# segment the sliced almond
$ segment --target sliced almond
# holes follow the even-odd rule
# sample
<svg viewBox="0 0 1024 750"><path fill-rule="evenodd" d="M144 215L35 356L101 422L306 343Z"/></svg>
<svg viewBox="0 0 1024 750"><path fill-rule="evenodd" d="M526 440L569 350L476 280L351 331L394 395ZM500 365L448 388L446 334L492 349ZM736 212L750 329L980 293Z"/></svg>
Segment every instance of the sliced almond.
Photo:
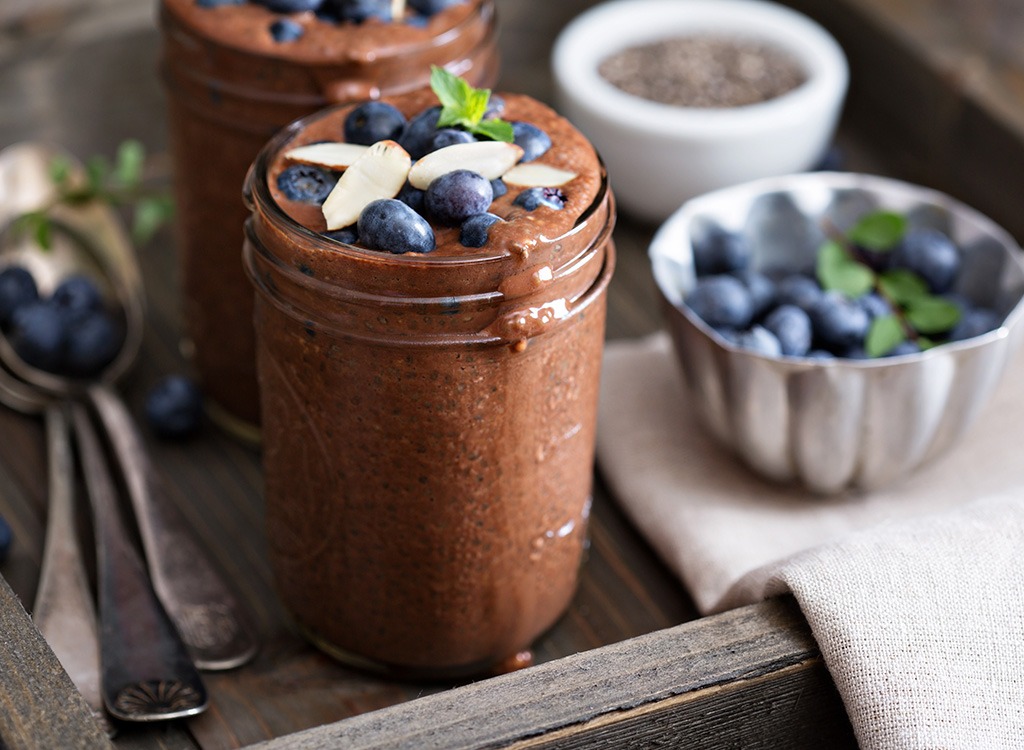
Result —
<svg viewBox="0 0 1024 750"><path fill-rule="evenodd" d="M518 187L559 187L578 177L576 173L560 169L539 163L529 162L514 166L501 177L506 184Z"/></svg>
<svg viewBox="0 0 1024 750"><path fill-rule="evenodd" d="M375 200L395 197L403 186L410 171L411 157L397 142L386 140L374 144L344 172L322 206L322 210L329 230L339 229L354 224L365 206Z"/></svg>
<svg viewBox="0 0 1024 750"><path fill-rule="evenodd" d="M391 13L392 19L396 21L400 20L404 17L406 4L405 0L391 0Z"/></svg>
<svg viewBox="0 0 1024 750"><path fill-rule="evenodd" d="M337 142L327 142L304 145L294 148L284 153L285 158L302 163L325 167L338 170L347 169L371 147L353 143Z"/></svg>
<svg viewBox="0 0 1024 750"><path fill-rule="evenodd" d="M517 163L523 154L523 149L516 144L499 141L481 141L477 142L455 144L427 154L416 162L409 174L409 182L418 189L426 189L433 180L442 175L460 169L466 169L477 173L489 180L498 179Z"/></svg>

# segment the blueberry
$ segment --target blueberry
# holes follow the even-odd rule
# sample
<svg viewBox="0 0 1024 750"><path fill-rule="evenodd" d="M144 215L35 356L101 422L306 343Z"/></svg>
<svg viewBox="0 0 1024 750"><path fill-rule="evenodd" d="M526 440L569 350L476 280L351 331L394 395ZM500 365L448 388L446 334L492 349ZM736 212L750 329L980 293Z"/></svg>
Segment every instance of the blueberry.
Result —
<svg viewBox="0 0 1024 750"><path fill-rule="evenodd" d="M13 533L11 527L5 519L0 515L0 563L5 562L9 555L13 540Z"/></svg>
<svg viewBox="0 0 1024 750"><path fill-rule="evenodd" d="M919 275L925 282L933 293L940 294L950 289L960 269L961 261L959 250L945 234L932 228L919 228L908 231L893 252L892 263L893 267L907 269Z"/></svg>
<svg viewBox="0 0 1024 750"><path fill-rule="evenodd" d="M764 327L759 325L754 325L751 329L739 333L736 340L736 345L762 355L772 357L779 357L782 353L780 342L775 335Z"/></svg>
<svg viewBox="0 0 1024 750"><path fill-rule="evenodd" d="M245 4L249 0L196 0L196 6L204 8L210 8L233 5L240 5Z"/></svg>
<svg viewBox="0 0 1024 750"><path fill-rule="evenodd" d="M407 181L396 197L396 198L409 206L418 213L424 214L424 201L425 191L414 187Z"/></svg>
<svg viewBox="0 0 1024 750"><path fill-rule="evenodd" d="M382 199L371 202L363 209L358 221L358 230L361 243L371 249L382 250L398 254L409 252L424 253L432 251L435 246L435 237L429 223L406 204L396 199Z"/></svg>
<svg viewBox="0 0 1024 750"><path fill-rule="evenodd" d="M368 101L354 108L346 117L344 123L344 137L347 142L364 145L371 145L383 140L395 140L400 137L407 123L405 116L395 107L389 103L378 101Z"/></svg>
<svg viewBox="0 0 1024 750"><path fill-rule="evenodd" d="M492 190L494 199L496 199L504 195L508 192L508 188L505 182L502 179L498 178L491 181Z"/></svg>
<svg viewBox="0 0 1024 750"><path fill-rule="evenodd" d="M504 99L500 96L495 94L491 94L488 101L483 117L484 120L499 118L504 114L506 104Z"/></svg>
<svg viewBox="0 0 1024 750"><path fill-rule="evenodd" d="M493 200L493 194L490 181L477 173L466 169L459 169L442 175L431 182L426 191L424 202L427 214L439 223L449 226L458 226L469 216L485 212Z"/></svg>
<svg viewBox="0 0 1024 750"><path fill-rule="evenodd" d="M38 300L39 296L37 287L33 277L28 270L19 266L9 266L0 271L0 325L6 325L10 319L12 313L18 307Z"/></svg>
<svg viewBox="0 0 1024 750"><path fill-rule="evenodd" d="M751 295L754 307L753 318L757 319L767 312L775 303L775 283L766 275L757 271L747 269L734 274L747 288Z"/></svg>
<svg viewBox="0 0 1024 750"><path fill-rule="evenodd" d="M876 292L870 292L856 299L857 304L863 308L871 320L893 314L893 310L889 302Z"/></svg>
<svg viewBox="0 0 1024 750"><path fill-rule="evenodd" d="M203 400L201 391L193 380L182 375L171 375L161 378L149 391L145 400L145 414L150 428L160 437L175 439L187 437L198 430L202 422Z"/></svg>
<svg viewBox="0 0 1024 750"><path fill-rule="evenodd" d="M451 6L465 2L465 0L408 0L408 5L417 12L425 16L431 16Z"/></svg>
<svg viewBox="0 0 1024 750"><path fill-rule="evenodd" d="M322 7L340 20L356 23L362 23L369 19L374 18L384 21L392 20L391 7L391 0L324 0Z"/></svg>
<svg viewBox="0 0 1024 750"><path fill-rule="evenodd" d="M287 168L280 173L277 179L278 189L290 200L316 204L322 204L330 193L337 181L337 177L321 168L312 165L298 164Z"/></svg>
<svg viewBox="0 0 1024 750"><path fill-rule="evenodd" d="M432 140L432 150L436 150L453 145L475 142L475 137L467 131L454 128L444 128L436 131Z"/></svg>
<svg viewBox="0 0 1024 750"><path fill-rule="evenodd" d="M557 210L563 209L566 202L566 196L559 188L541 187L534 187L524 190L513 200L513 204L531 211L543 206Z"/></svg>
<svg viewBox="0 0 1024 750"><path fill-rule="evenodd" d="M741 235L717 227L710 230L692 245L694 268L698 276L735 272L746 268L750 263L751 252L748 244Z"/></svg>
<svg viewBox="0 0 1024 750"><path fill-rule="evenodd" d="M294 13L318 10L322 4L324 0L250 0L255 4L263 6L276 13Z"/></svg>
<svg viewBox="0 0 1024 750"><path fill-rule="evenodd" d="M842 148L832 143L825 151L815 166L812 171L843 171L845 167L845 154Z"/></svg>
<svg viewBox="0 0 1024 750"><path fill-rule="evenodd" d="M9 340L16 353L27 363L35 367L52 372L58 371L62 362L67 335L68 319L56 305L50 302L38 301L21 306L14 311L10 323Z"/></svg>
<svg viewBox="0 0 1024 750"><path fill-rule="evenodd" d="M61 281L52 293L50 301L65 317L70 322L103 309L104 303L102 294L92 278L84 274L72 274Z"/></svg>
<svg viewBox="0 0 1024 750"><path fill-rule="evenodd" d="M354 226L326 232L325 231L324 236L330 239L347 244L356 244L358 241L358 234Z"/></svg>
<svg viewBox="0 0 1024 750"><path fill-rule="evenodd" d="M776 337L780 345L780 350L783 355L790 356L805 356L810 349L812 341L812 329L810 317L803 309L788 304L777 307L765 318L764 327Z"/></svg>
<svg viewBox="0 0 1024 750"><path fill-rule="evenodd" d="M862 346L870 324L870 320L866 311L857 303L838 292L831 291L823 293L808 312L815 337L827 348L837 353L847 353L855 347Z"/></svg>
<svg viewBox="0 0 1024 750"><path fill-rule="evenodd" d="M968 339L996 329L1002 324L1002 318L995 311L988 308L967 307L961 309L961 317L949 333L949 341L959 341Z"/></svg>
<svg viewBox="0 0 1024 750"><path fill-rule="evenodd" d="M304 32L304 28L299 23L287 18L275 20L269 27L270 34L274 40L280 43L286 43L295 41L303 36Z"/></svg>
<svg viewBox="0 0 1024 750"><path fill-rule="evenodd" d="M801 308L808 313L823 294L823 290L813 278L799 274L793 274L780 279L776 286L776 300L778 304L791 304Z"/></svg>
<svg viewBox="0 0 1024 750"><path fill-rule="evenodd" d="M121 328L112 315L104 310L100 310L85 316L69 324L68 328L64 354L63 369L72 375L79 377L95 377L114 360L121 348L123 340Z"/></svg>
<svg viewBox="0 0 1024 750"><path fill-rule="evenodd" d="M552 145L551 138L541 129L530 123L518 121L512 123L514 143L522 148L524 152L521 162L529 162L543 155Z"/></svg>
<svg viewBox="0 0 1024 750"><path fill-rule="evenodd" d="M684 300L694 313L712 327L730 327L740 329L746 328L751 322L753 310L753 303L750 293L740 280L728 275L715 275L698 279L697 283Z"/></svg>
<svg viewBox="0 0 1024 750"><path fill-rule="evenodd" d="M480 213L469 217L463 222L460 231L460 242L463 246L476 248L484 246L487 242L489 237L489 227L502 219L491 213Z"/></svg>
<svg viewBox="0 0 1024 750"><path fill-rule="evenodd" d="M905 339L883 355L887 357L901 356L911 354L920 353L921 349L920 345L911 340Z"/></svg>
<svg viewBox="0 0 1024 750"><path fill-rule="evenodd" d="M433 138L437 130L437 124L441 111L439 105L423 111L410 120L398 141L401 146L408 152L413 159L419 159L431 151Z"/></svg>

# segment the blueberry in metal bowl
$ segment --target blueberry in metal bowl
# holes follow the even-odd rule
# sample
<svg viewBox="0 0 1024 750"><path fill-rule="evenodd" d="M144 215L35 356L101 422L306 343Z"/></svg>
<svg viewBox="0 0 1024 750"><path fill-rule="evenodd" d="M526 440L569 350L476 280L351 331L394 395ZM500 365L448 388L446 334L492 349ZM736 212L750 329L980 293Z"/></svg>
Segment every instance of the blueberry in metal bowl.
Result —
<svg viewBox="0 0 1024 750"><path fill-rule="evenodd" d="M973 422L993 391L1024 331L1024 261L1020 248L1005 230L973 209L937 191L881 177L844 173L807 173L759 180L705 194L686 202L659 230L649 248L652 268L692 406L712 436L733 450L748 466L769 479L801 485L817 493L875 489L899 480L951 447ZM718 309L697 292L715 276L699 277L693 260L707 237L719 244L723 232L748 249L744 273L759 273L774 282L774 299L744 326L726 325L705 312ZM896 215L903 224L893 246L866 250L855 243L845 246L864 216ZM834 264L822 263L823 247L840 244ZM840 293L830 287L836 267L846 288ZM855 269L846 265L856 255Z"/></svg>

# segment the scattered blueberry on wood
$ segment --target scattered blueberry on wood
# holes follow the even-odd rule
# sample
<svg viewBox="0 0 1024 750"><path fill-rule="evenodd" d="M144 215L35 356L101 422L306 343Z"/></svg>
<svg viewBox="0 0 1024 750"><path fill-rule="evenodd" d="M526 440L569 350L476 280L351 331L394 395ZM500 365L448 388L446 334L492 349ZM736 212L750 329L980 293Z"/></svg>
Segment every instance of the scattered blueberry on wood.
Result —
<svg viewBox="0 0 1024 750"><path fill-rule="evenodd" d="M190 378L176 373L162 378L151 387L146 396L145 403L145 414L148 425L157 436L169 439L181 439L197 433L202 423L203 399L201 391L196 383Z"/></svg>

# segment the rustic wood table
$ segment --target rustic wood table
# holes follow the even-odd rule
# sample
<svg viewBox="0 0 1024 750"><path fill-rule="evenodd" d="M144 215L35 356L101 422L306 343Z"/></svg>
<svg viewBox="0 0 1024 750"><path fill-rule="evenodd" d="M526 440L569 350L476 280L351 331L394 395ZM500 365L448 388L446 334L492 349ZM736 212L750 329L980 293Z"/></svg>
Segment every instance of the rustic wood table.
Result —
<svg viewBox="0 0 1024 750"><path fill-rule="evenodd" d="M565 617L536 644L537 667L464 685L396 683L348 670L303 642L275 597L265 554L259 455L212 429L180 445L148 439L155 466L197 535L255 612L263 646L253 664L207 677L213 705L199 718L156 726L123 726L113 744L123 748L229 748L267 741L270 748L367 747L855 747L849 723L799 610L786 598L700 619L687 593L622 516L597 474L591 548L577 596ZM1024 25L1018 8L994 0L793 0L790 4L818 18L836 34L851 59L853 85L839 141L853 170L881 171L947 190L993 216L1019 237L1024 235L1024 213L1016 208L1024 191L1024 65L1013 45ZM139 138L155 158L158 180L169 181L163 95L156 71L159 45L152 0L57 0L35 3L5 1L0 11L0 145L31 138L59 142L78 155L111 154L123 138ZM0 511L12 525L16 540L0 586L0 747L104 747L84 705L23 610L34 598L41 556L47 490L42 422L0 409ZM551 100L550 47L561 26L591 3L584 0L499 0L504 88ZM162 374L188 369L178 349L180 333L173 239L167 231L140 252L151 308L141 360L123 391L137 414L146 389ZM620 262L609 293L608 338L636 337L660 327L645 252L654 228L622 217L615 233Z"/></svg>

